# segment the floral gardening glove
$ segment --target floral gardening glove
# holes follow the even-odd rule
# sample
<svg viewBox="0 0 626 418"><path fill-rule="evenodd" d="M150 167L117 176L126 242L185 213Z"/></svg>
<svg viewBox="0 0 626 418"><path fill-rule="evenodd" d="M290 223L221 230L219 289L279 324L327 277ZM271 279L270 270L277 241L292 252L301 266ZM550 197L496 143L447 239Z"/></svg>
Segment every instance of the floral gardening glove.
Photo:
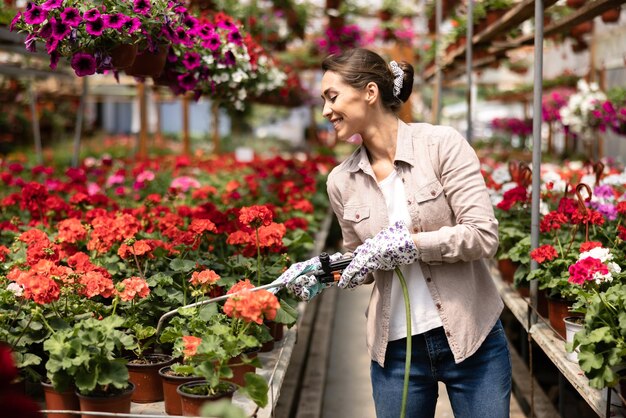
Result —
<svg viewBox="0 0 626 418"><path fill-rule="evenodd" d="M401 220L381 231L372 238L368 239L354 251L354 257L352 261L342 273L338 286L342 288L353 288L363 283L366 276L373 271L378 270L391 270L398 266L403 265L411 264L418 260L418 250L406 225Z"/></svg>
<svg viewBox="0 0 626 418"><path fill-rule="evenodd" d="M314 275L305 273L312 273L317 270L321 269L321 263L318 256L306 261L293 264L277 279L272 283L280 283L287 287L290 292L303 301L309 301L323 290L332 284L319 283ZM342 257L340 253L336 253L330 256L330 261L335 261ZM270 290L275 293L281 288L277 287Z"/></svg>

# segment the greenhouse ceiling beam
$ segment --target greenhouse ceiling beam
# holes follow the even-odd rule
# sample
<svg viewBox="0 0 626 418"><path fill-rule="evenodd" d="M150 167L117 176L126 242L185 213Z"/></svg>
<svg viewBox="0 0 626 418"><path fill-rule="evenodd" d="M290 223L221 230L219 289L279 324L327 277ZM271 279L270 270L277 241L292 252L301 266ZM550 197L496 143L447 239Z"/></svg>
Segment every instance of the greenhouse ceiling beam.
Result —
<svg viewBox="0 0 626 418"><path fill-rule="evenodd" d="M592 2L587 2L580 8L574 11L570 14L559 20L547 26L544 30L544 36L546 37L567 31L579 24L592 19L611 9L615 9L626 3L626 0L597 0ZM499 49L510 49L520 47L520 46L534 44L534 34L529 34L515 39L512 42L499 45Z"/></svg>
<svg viewBox="0 0 626 418"><path fill-rule="evenodd" d="M544 37L564 32L581 23L592 19L606 11L620 6L626 3L626 0L597 0L587 3L567 16L547 26L544 30ZM511 28L511 22L523 21L532 17L527 10L529 4L534 5L534 0L525 0L512 9L493 25L473 37L473 44L484 43L501 32L503 28ZM484 67L502 58L506 51L511 50L527 45L533 45L535 34L530 34L521 36L509 42L495 42L487 49L490 55L473 61L472 68L477 69ZM460 66L453 66L456 60L462 59L466 47L458 48L442 60L442 68L447 69L444 73L445 78L449 80L458 78L464 74L466 69ZM554 4L554 0L547 0L544 4L544 10L550 5ZM424 75L426 81L432 78L435 73L431 72ZM520 14L515 17L511 17L512 11Z"/></svg>

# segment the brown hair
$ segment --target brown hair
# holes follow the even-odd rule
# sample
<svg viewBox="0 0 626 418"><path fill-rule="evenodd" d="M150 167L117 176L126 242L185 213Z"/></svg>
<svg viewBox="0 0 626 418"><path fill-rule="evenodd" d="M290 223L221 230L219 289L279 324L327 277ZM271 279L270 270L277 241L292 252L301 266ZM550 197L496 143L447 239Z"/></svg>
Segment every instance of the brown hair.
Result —
<svg viewBox="0 0 626 418"><path fill-rule="evenodd" d="M403 70L403 82L398 97L393 96L394 76L387 62L378 54L370 50L362 48L356 48L337 54L330 55L322 61L322 72L331 71L340 75L344 82L356 89L362 89L370 82L376 83L379 89L383 106L395 112L399 109L402 103L407 101L412 92L414 73L412 65L404 61L398 62L399 67Z"/></svg>

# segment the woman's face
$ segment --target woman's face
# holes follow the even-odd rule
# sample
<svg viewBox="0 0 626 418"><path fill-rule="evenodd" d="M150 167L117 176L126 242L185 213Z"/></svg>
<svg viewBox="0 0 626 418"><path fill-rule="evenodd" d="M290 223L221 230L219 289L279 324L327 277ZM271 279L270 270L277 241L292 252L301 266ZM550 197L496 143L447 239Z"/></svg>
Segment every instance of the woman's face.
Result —
<svg viewBox="0 0 626 418"><path fill-rule="evenodd" d="M362 132L367 120L367 112L368 108L365 99L365 89L358 90L349 85L344 82L339 74L331 71L325 72L321 81L322 98L324 102L322 114L326 118L332 123L339 140L347 140L355 134Z"/></svg>

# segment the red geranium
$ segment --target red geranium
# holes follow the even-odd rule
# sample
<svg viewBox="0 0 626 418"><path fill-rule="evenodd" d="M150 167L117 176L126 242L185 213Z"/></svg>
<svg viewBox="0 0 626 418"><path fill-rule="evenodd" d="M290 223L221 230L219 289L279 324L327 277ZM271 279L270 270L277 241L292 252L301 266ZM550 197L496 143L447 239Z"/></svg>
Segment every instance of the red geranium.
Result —
<svg viewBox="0 0 626 418"><path fill-rule="evenodd" d="M547 244L539 247L531 251L531 258L538 262L540 264L546 261L550 261L558 257L558 253L552 245Z"/></svg>

